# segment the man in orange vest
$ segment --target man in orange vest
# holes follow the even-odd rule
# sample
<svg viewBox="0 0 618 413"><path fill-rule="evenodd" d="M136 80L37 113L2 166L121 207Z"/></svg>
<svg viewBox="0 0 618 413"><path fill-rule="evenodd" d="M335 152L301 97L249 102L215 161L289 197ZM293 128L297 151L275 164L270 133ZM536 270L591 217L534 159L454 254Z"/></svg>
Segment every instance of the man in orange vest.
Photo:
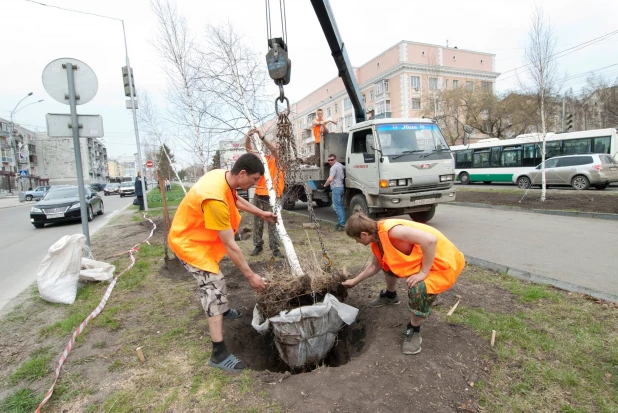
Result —
<svg viewBox="0 0 618 413"><path fill-rule="evenodd" d="M438 294L448 290L455 282L465 265L464 255L440 232L430 226L403 219L388 219L377 222L358 212L350 217L345 226L346 234L364 245L370 245L373 253L372 262L356 277L341 283L347 287L353 287L383 269L387 288L381 291L378 298L369 304L370 308L380 306L400 304L396 291L398 278L405 278L408 289L408 307L412 316L407 326L402 349L404 354L420 354L422 339L420 333L420 327L423 321L431 312L430 308Z"/></svg>
<svg viewBox="0 0 618 413"><path fill-rule="evenodd" d="M252 149L251 138L256 132L264 145L269 150L270 154L266 155L267 164L273 186L277 197L280 198L284 190L285 170L281 171L277 168L278 152L278 147L265 138L262 132L256 128L249 130L246 136L245 147L247 152L254 153L257 157L257 152ZM266 184L265 174L257 183L253 200L253 204L259 209L268 212L272 212L270 204L268 190ZM264 221L254 216L253 223L253 242L255 247L250 256L256 256L262 252L264 243L263 238ZM273 257L283 258L284 256L280 251L278 234L274 223L268 223L269 245Z"/></svg>
<svg viewBox="0 0 618 413"><path fill-rule="evenodd" d="M327 128L328 123L337 124L337 121L327 120L323 120L323 111L320 107L316 112L316 118L312 122L312 129L315 141L315 145L316 165L320 166L320 148L321 136L324 134L329 133L328 126Z"/></svg>
<svg viewBox="0 0 618 413"><path fill-rule="evenodd" d="M269 222L276 222L276 217L273 213L260 210L250 203L237 195L236 188L246 190L257 183L264 173L264 167L261 161L252 154L244 154L235 162L231 171L220 169L213 170L205 174L189 191L178 208L171 226L168 238L169 245L184 266L197 279L202 306L209 319L209 329L213 347L209 365L226 371L235 372L242 371L245 367L244 363L228 351L223 340L223 319L238 319L242 314L228 306L226 282L219 269L219 261L227 254L247 279L252 288L259 293L264 289L264 282L261 276L251 270L235 240L235 234L238 230L241 218L239 209L255 215Z"/></svg>

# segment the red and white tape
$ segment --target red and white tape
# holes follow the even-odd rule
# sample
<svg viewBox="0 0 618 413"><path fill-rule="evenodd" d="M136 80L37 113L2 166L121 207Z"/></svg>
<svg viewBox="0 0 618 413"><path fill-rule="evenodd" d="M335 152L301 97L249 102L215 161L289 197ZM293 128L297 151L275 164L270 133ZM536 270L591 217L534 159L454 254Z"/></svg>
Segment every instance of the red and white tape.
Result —
<svg viewBox="0 0 618 413"><path fill-rule="evenodd" d="M131 259L131 264L113 279L99 304L81 324L74 332L71 338L67 344L57 364L55 371L55 379L45 397L37 408L36 413L39 413L41 409L51 397L60 374L61 368L73 346L77 337L81 334L90 321L98 316L105 306L119 277L131 269L134 265L136 261L133 253L139 251L139 245L149 240L153 235L156 228L156 224L144 214L144 218L149 220L152 223L153 227L148 237L143 241L137 244L127 251Z"/></svg>

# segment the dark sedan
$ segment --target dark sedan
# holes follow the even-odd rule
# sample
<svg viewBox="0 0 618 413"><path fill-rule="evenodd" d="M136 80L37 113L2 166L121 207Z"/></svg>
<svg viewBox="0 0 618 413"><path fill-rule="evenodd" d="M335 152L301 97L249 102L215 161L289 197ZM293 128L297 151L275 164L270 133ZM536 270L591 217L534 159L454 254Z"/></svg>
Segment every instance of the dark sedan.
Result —
<svg viewBox="0 0 618 413"><path fill-rule="evenodd" d="M45 224L50 223L62 222L76 220L81 220L81 215L78 186L68 186L55 189L50 189L42 200L38 202L31 208L30 219L35 228L42 228ZM95 213L101 216L104 212L104 206L101 197L86 185L85 190L88 207L87 215L88 221L92 221Z"/></svg>

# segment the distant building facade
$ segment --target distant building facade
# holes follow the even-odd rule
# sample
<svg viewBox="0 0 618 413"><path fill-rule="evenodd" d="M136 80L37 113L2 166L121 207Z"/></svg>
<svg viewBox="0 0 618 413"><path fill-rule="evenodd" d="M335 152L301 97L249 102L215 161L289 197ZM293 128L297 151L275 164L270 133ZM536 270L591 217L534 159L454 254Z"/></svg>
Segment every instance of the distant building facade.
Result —
<svg viewBox="0 0 618 413"><path fill-rule="evenodd" d="M493 91L495 80L499 74L495 72L495 55L487 53L406 41L402 41L354 70L366 109L369 118L421 117L439 90L464 87L472 89L479 88ZM338 76L291 106L292 120L297 135L297 146L302 156L313 155L314 141L311 130L311 125L318 108L324 109L324 119L338 121L337 126L331 126L330 130L336 132L347 131L355 122L354 110L341 80Z"/></svg>

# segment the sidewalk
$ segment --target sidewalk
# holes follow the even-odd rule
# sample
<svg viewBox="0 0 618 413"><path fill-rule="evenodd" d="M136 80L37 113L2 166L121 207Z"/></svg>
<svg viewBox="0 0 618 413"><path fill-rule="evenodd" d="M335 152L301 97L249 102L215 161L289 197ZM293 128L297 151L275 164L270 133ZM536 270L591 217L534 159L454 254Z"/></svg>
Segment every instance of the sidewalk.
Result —
<svg viewBox="0 0 618 413"><path fill-rule="evenodd" d="M0 198L0 209L17 207L22 206L29 205L33 205L37 202L35 201L28 201L20 202L17 196L10 196L8 197Z"/></svg>

